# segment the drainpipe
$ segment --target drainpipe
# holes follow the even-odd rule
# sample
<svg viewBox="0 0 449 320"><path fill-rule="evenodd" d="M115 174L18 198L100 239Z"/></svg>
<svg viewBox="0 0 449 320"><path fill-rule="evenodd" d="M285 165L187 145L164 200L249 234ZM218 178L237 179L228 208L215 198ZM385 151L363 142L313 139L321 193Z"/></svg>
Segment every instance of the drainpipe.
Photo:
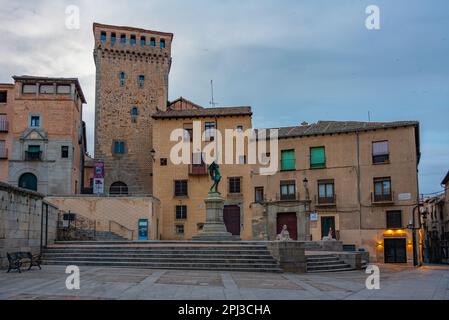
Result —
<svg viewBox="0 0 449 320"><path fill-rule="evenodd" d="M356 133L356 138L357 146L356 144L357 154L357 196L359 207L359 213L360 211L359 218L359 224L360 234L361 236L362 224L362 214L361 197L360 182L361 178L360 165L360 138L358 130Z"/></svg>

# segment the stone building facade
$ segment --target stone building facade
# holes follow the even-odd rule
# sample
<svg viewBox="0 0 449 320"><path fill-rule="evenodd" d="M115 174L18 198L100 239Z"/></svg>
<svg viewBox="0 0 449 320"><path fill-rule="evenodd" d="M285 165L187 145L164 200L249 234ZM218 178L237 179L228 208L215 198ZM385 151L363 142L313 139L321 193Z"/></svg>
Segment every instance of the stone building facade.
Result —
<svg viewBox="0 0 449 320"><path fill-rule="evenodd" d="M361 249L369 251L371 259L378 262L413 262L413 233L408 227L414 220L416 229L419 225L418 206L418 185L417 170L420 156L419 143L419 123L411 121L380 123L320 121L316 123L292 127L279 128L278 154L279 158L279 171L273 175L259 175L257 167L253 171L252 186L254 190L253 220L258 222L255 226L259 231L264 225L268 226L267 239L274 239L283 224L288 225L294 238L300 240L320 240L328 236L331 228L331 236L344 242L348 251Z"/></svg>
<svg viewBox="0 0 449 320"><path fill-rule="evenodd" d="M189 240L198 233L205 221L206 213L204 199L209 191L211 184L205 158L206 150L206 145L215 146L220 142L218 138L209 134L208 128L214 128L223 134L222 150L224 150L224 133L226 129L234 129L246 130L252 128L251 117L252 113L250 107L208 108L204 109L184 99L179 99L172 103L166 112L159 112L153 115L154 121L153 143L155 152L154 163L154 196L161 200L162 240ZM237 239L248 240L252 239L252 223L251 204L252 193L250 168L245 159L235 159L234 164L220 164L220 171L222 178L218 190L225 199L224 208L224 219L228 229ZM205 135L198 150L192 145L188 150L191 164L174 164L171 160L171 149L180 141L170 141L170 135L174 130L184 129L186 136L180 140L188 143L193 132L195 124L199 126L199 132ZM219 158L224 156L220 153ZM210 154L215 155L212 150Z"/></svg>
<svg viewBox="0 0 449 320"><path fill-rule="evenodd" d="M94 56L96 68L95 135L95 159L104 161L105 167L105 193L145 195L152 193L152 170L153 162L151 158L153 126L151 115L158 110L166 110L168 98L168 80L171 64L171 44L174 34L135 28L113 26L94 23L93 28L95 43Z"/></svg>
<svg viewBox="0 0 449 320"><path fill-rule="evenodd" d="M43 194L66 195L80 193L83 179L82 159L85 152L85 135L82 119L82 108L85 101L83 93L77 79L71 78L51 78L28 76L14 76L15 83L9 99L12 106L9 128L10 150L8 150L8 175L6 180L12 185L37 191Z"/></svg>

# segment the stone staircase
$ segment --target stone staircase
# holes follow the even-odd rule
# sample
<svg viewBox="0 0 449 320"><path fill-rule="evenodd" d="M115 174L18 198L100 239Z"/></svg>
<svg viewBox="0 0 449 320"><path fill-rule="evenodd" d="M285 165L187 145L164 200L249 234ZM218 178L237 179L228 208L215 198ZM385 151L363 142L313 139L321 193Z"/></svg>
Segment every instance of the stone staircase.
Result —
<svg viewBox="0 0 449 320"><path fill-rule="evenodd" d="M266 244L258 242L193 242L147 241L143 242L121 241L72 241L70 242L57 242L44 250L42 258L44 264L53 265L102 266L163 269L210 270L263 272L282 272L277 261L271 256Z"/></svg>
<svg viewBox="0 0 449 320"><path fill-rule="evenodd" d="M329 272L348 271L355 270L350 265L339 259L338 255L326 254L319 254L307 256L307 273Z"/></svg>

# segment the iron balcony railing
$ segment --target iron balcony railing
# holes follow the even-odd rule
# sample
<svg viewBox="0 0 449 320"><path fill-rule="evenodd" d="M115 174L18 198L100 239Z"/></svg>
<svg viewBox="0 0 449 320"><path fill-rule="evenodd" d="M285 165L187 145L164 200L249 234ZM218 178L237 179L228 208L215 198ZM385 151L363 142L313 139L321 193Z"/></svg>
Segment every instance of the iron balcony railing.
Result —
<svg viewBox="0 0 449 320"><path fill-rule="evenodd" d="M385 193L381 194L371 193L371 197L372 203L387 203L394 202L394 192L389 192L391 193Z"/></svg>
<svg viewBox="0 0 449 320"><path fill-rule="evenodd" d="M42 151L35 152L25 151L25 161L41 161L42 159Z"/></svg>
<svg viewBox="0 0 449 320"><path fill-rule="evenodd" d="M9 130L9 121L5 119L0 119L0 132L8 132Z"/></svg>
<svg viewBox="0 0 449 320"><path fill-rule="evenodd" d="M332 195L334 196L326 197L321 197L317 195L315 195L315 205L336 205L336 194Z"/></svg>
<svg viewBox="0 0 449 320"><path fill-rule="evenodd" d="M190 164L192 165L189 165L189 175L206 175L208 174L207 169L207 165L205 164L198 165L194 164Z"/></svg>
<svg viewBox="0 0 449 320"><path fill-rule="evenodd" d="M300 195L299 193L295 193L287 194L277 193L276 196L276 201L296 201L300 200Z"/></svg>
<svg viewBox="0 0 449 320"><path fill-rule="evenodd" d="M8 149L6 148L0 148L0 159L7 159L8 157Z"/></svg>

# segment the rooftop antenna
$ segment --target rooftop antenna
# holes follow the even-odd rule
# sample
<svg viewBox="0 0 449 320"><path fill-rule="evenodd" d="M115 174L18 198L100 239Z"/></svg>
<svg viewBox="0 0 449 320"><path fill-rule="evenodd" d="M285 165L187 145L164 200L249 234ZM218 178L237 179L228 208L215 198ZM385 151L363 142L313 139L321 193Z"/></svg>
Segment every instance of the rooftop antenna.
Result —
<svg viewBox="0 0 449 320"><path fill-rule="evenodd" d="M211 80L211 101L209 102L211 106L211 107L215 107L218 103L214 101L214 91L213 80Z"/></svg>

